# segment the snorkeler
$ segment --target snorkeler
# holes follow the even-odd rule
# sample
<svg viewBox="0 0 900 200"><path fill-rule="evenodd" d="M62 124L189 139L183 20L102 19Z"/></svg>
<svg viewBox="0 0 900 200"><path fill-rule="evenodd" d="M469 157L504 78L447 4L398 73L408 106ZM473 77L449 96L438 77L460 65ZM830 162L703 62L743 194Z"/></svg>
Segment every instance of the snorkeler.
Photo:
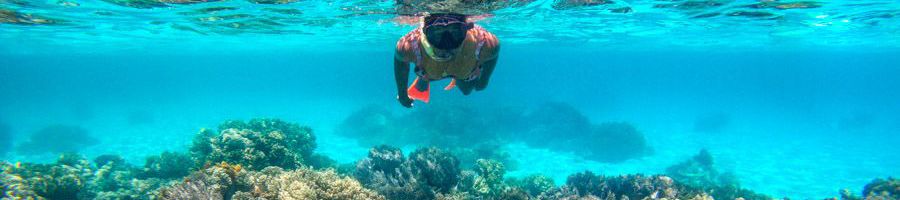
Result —
<svg viewBox="0 0 900 200"><path fill-rule="evenodd" d="M414 100L419 100L427 103L429 101L430 81L452 78L450 83L443 90L450 90L457 86L464 95L470 94L473 89L479 91L487 87L488 82L496 64L499 51L499 42L496 36L472 22L467 21L467 15L452 13L441 13L439 14L429 14L425 16L421 27L415 29L400 39L397 44L394 62L395 79L398 91L398 100L404 107L411 107ZM407 89L410 63L414 63L417 77Z"/></svg>

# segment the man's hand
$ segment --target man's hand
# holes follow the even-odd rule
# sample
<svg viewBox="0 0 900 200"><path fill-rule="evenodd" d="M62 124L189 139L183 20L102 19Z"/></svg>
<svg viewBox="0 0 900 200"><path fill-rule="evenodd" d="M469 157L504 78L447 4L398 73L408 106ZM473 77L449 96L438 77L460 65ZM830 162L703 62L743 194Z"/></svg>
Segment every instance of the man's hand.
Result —
<svg viewBox="0 0 900 200"><path fill-rule="evenodd" d="M413 100L409 98L406 94L400 94L402 95L398 95L397 100L398 98L399 103L405 107L410 108L412 107Z"/></svg>

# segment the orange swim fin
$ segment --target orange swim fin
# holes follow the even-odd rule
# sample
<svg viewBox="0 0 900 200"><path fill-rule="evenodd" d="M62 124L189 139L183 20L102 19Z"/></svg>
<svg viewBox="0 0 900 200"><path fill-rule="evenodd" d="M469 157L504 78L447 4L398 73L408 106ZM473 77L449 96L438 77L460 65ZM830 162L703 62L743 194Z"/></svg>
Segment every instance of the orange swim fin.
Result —
<svg viewBox="0 0 900 200"><path fill-rule="evenodd" d="M455 81L456 83L456 79L451 79L451 81L448 85L444 87L444 90L449 90L453 89L456 86Z"/></svg>
<svg viewBox="0 0 900 200"><path fill-rule="evenodd" d="M419 100L424 102L427 103L429 102L430 92L430 88L428 84L428 82L422 83L426 85L419 85L419 77L417 77L414 81L409 87L407 91L408 93L408 97L413 100Z"/></svg>

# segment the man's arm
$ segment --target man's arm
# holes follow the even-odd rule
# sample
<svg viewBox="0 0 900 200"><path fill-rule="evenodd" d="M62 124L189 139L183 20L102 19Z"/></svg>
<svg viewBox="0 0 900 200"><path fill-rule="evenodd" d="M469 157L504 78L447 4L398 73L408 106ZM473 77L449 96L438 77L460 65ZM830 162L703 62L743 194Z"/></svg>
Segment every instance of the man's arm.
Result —
<svg viewBox="0 0 900 200"><path fill-rule="evenodd" d="M489 80L497 62L498 57L494 57L494 58L485 62L481 65L482 69L481 76L477 81L478 81L476 85L475 89L479 91L484 89L487 87Z"/></svg>
<svg viewBox="0 0 900 200"><path fill-rule="evenodd" d="M409 68L409 63L402 60L401 55L396 55L394 61L394 65L395 81L397 88L398 100L403 106L408 107L412 107L412 100L408 96L406 89L408 82Z"/></svg>

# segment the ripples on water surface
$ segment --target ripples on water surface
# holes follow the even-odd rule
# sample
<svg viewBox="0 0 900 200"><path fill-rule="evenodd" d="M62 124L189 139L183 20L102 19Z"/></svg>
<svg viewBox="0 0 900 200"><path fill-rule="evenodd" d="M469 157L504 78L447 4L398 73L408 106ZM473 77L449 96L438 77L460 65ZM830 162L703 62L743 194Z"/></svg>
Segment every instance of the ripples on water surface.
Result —
<svg viewBox="0 0 900 200"><path fill-rule="evenodd" d="M474 7L470 13L494 15L479 23L503 37L506 43L534 43L545 42L577 44L587 42L613 48L684 47L704 47L708 46L737 47L825 48L854 46L875 47L894 47L900 44L900 4L896 1L824 1L670 0L642 1L598 0L521 0L517 1L487 1ZM48 43L90 43L129 42L144 40L185 43L184 39L221 43L241 41L222 41L223 36L239 35L256 37L255 42L266 41L277 44L320 42L364 42L393 40L410 28L402 21L410 21L397 16L416 12L420 5L402 6L387 0L356 1L237 0L218 1L184 0L0 0L0 27L3 31L0 35L7 44Z"/></svg>

